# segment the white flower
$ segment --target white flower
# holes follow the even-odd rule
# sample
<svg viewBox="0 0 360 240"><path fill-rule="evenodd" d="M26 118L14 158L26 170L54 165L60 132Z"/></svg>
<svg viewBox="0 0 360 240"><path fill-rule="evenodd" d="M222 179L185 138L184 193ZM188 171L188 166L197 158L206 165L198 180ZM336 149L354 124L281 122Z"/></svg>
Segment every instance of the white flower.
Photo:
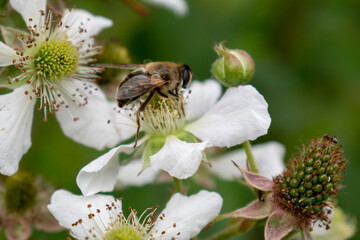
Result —
<svg viewBox="0 0 360 240"><path fill-rule="evenodd" d="M163 7L167 8L172 11L179 16L184 16L188 11L188 6L186 1L184 0L143 0L147 3L159 6L163 6Z"/></svg>
<svg viewBox="0 0 360 240"><path fill-rule="evenodd" d="M27 152L31 144L31 129L34 107L38 101L38 110L43 109L45 122L48 114L55 114L65 135L82 144L99 149L107 147L112 147L120 141L120 135L116 133L116 127L108 122L112 120L111 109L104 95L92 81L96 77L97 68L86 66L88 62L93 62L92 56L99 53L101 48L94 45L93 36L103 29L112 25L112 21L102 17L93 15L86 11L78 9L66 10L56 24L51 10L46 11L46 0L31 1L27 0L9 0L12 7L20 13L25 21L29 31L25 32L7 27L1 27L6 44L0 41L0 66L8 66L12 65L19 69L19 75L7 79L11 86L17 86L12 93L0 95L0 174L11 175L17 171L19 162L23 154Z"/></svg>
<svg viewBox="0 0 360 240"><path fill-rule="evenodd" d="M252 148L252 152L257 166L260 174L270 179L282 173L284 169L284 165L283 161L285 156L285 146L277 142L274 141L266 143L254 145ZM240 178L241 174L239 170L232 162L233 161L239 166L244 169L247 169L247 157L244 149L239 149L227 153L220 156L215 159L210 159L211 164L210 171L216 175L226 180L232 180Z"/></svg>
<svg viewBox="0 0 360 240"><path fill-rule="evenodd" d="M80 240L93 239L101 240L122 239L165 240L187 240L198 235L203 228L220 213L222 205L222 199L220 195L214 192L209 192L204 190L192 196L184 196L178 193L174 194L156 220L154 219L155 210L149 209L138 217L135 210L132 209L128 217L125 217L122 211L122 202L114 197L105 195L83 196L78 196L64 190L58 190L52 196L50 205L47 206L50 211L63 227L69 229L69 234L75 238Z"/></svg>
<svg viewBox="0 0 360 240"><path fill-rule="evenodd" d="M118 174L116 181L119 185L124 186L142 186L146 184L154 182L158 177L158 175L156 171L155 171L151 168L147 168L142 171L140 175L139 173L142 168L142 164L141 159L136 159L128 163L119 165L119 169Z"/></svg>
<svg viewBox="0 0 360 240"><path fill-rule="evenodd" d="M195 82L190 87L191 93L188 98L185 117L174 117L174 112L178 114L182 109L174 109L173 105L169 106L161 100L155 103L160 105L153 108L155 112L151 112L152 106L146 108L142 117L141 128L148 134L138 143L138 147L145 142L145 149L143 155L143 168L150 166L154 171L163 170L167 172L173 177L183 179L190 177L197 171L204 156L203 150L208 147L231 147L242 143L247 140L252 140L267 133L271 120L267 110L267 104L262 95L253 87L249 85L228 89L219 101L221 87L215 80L209 80L203 83ZM122 152L130 154L133 150L131 145L121 145L96 159L82 169L77 176L77 183L83 194L88 195L103 191L109 191L113 190L118 175L119 155ZM135 131L136 125L134 120L133 125ZM123 176L127 178L132 176Z"/></svg>

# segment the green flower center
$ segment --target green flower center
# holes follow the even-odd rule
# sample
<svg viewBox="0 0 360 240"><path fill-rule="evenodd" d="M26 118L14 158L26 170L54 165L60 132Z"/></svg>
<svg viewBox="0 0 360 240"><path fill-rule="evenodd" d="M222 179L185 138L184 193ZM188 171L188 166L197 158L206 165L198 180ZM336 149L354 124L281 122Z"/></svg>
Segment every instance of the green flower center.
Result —
<svg viewBox="0 0 360 240"><path fill-rule="evenodd" d="M51 39L51 40L44 42L34 57L34 65L36 73L45 77L49 79L54 80L60 79L64 77L69 77L77 69L79 56L77 48L69 41L65 40Z"/></svg>
<svg viewBox="0 0 360 240"><path fill-rule="evenodd" d="M145 229L141 226L123 225L115 225L110 231L105 234L104 240L141 240L145 239L146 234L147 234Z"/></svg>
<svg viewBox="0 0 360 240"><path fill-rule="evenodd" d="M4 193L5 205L8 212L14 212L22 214L27 210L35 205L36 201L36 189L34 185L34 180L32 176L22 172L20 172L10 177L6 181L5 191Z"/></svg>
<svg viewBox="0 0 360 240"><path fill-rule="evenodd" d="M155 96L145 109L141 118L142 120L142 125L144 125L144 130L151 136L166 136L174 133L183 128L185 124L185 120L182 100L173 99L173 98L166 99Z"/></svg>

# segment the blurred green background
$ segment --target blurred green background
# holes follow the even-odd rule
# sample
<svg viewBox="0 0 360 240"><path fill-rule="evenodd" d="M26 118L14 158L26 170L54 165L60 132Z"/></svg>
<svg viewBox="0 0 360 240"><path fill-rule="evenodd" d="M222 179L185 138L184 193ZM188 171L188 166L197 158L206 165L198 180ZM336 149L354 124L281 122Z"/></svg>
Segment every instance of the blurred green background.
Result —
<svg viewBox="0 0 360 240"><path fill-rule="evenodd" d="M144 5L151 14L147 17L140 16L120 0L78 0L66 1L66 5L85 9L97 15L102 15L114 20L114 26L101 32L98 39L103 42L108 42L112 39L116 39L129 50L134 63L143 63L144 59L156 61L170 61L186 63L191 67L196 79L204 80L211 77L210 69L216 55L212 48L213 43L225 40L228 48L240 48L249 52L255 61L256 69L255 75L251 83L261 92L269 104L269 110L272 120L268 135L259 138L256 142L276 140L286 145L288 158L295 152L298 146L314 137L327 133L338 137L349 160L348 175L343 182L347 187L340 191L338 204L346 213L357 218L360 216L360 187L360 13L360 1L356 0L299 1L261 0L188 0L190 12L184 17L180 18L165 9ZM63 136L58 124L54 118L43 124L41 113L36 112L33 125L32 146L21 162L21 167L34 173L43 175L57 187L80 193L75 182L76 175L83 166L103 153L84 147ZM131 206L141 211L150 206L157 205L164 206L170 195L171 183L123 190L115 193L116 197L124 197L124 206ZM246 188L234 182L227 182L217 179L217 190L224 198L223 213L242 207L253 198L251 192ZM16 12L12 12L8 18L0 20L2 24L24 26L20 17ZM36 232L31 239L65 239L67 233L47 234ZM256 228L238 239L262 239L262 233ZM191 186L189 193L196 193L201 187L188 181ZM214 225L210 231L221 227L223 223ZM359 233L352 239L360 239Z"/></svg>

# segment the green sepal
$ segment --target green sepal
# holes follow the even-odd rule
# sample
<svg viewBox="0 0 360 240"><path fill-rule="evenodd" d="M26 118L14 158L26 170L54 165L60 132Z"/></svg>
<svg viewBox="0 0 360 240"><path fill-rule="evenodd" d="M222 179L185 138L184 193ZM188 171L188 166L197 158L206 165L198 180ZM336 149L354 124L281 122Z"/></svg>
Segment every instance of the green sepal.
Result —
<svg viewBox="0 0 360 240"><path fill-rule="evenodd" d="M183 131L179 131L174 134L179 140L184 141L190 143L195 143L200 142L197 139L192 133L185 131L181 130Z"/></svg>
<svg viewBox="0 0 360 240"><path fill-rule="evenodd" d="M24 35L25 36L30 35L27 32L10 27L3 26L1 25L0 27L2 35L4 39L4 41L9 47L14 48L18 48L21 52L23 49L22 43L16 38L16 34L20 36L20 35Z"/></svg>
<svg viewBox="0 0 360 240"><path fill-rule="evenodd" d="M142 171L149 166L150 166L150 156L151 156L157 153L164 145L166 140L166 136L153 136L147 141L145 147L142 158Z"/></svg>
<svg viewBox="0 0 360 240"><path fill-rule="evenodd" d="M23 80L18 82L14 81L10 84L8 82L7 77L10 76L15 76L20 75L19 70L13 66L10 66L6 67L0 68L0 88L14 89L24 85L27 84L26 81Z"/></svg>

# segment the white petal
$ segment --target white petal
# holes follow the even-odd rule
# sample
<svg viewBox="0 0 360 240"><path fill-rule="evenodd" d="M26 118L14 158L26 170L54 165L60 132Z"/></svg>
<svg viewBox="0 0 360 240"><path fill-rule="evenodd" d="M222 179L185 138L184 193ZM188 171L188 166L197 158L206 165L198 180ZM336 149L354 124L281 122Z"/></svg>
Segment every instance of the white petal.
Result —
<svg viewBox="0 0 360 240"><path fill-rule="evenodd" d="M267 143L254 145L252 148L252 152L254 156L256 165L257 165L260 174L270 179L275 176L282 173L284 166L283 162L285 154L285 146L277 142L269 142ZM235 166L231 161L235 161L242 169L247 169L246 160L247 162L247 157L245 152L242 148L228 153L221 156L211 162L212 168L211 166L210 171L214 173L220 177L226 180L232 180L241 177L241 173Z"/></svg>
<svg viewBox="0 0 360 240"><path fill-rule="evenodd" d="M185 127L186 130L192 133L197 137L204 141L207 141L214 146L221 147L231 147L242 143L247 140L254 140L258 137L266 134L270 125L271 119L267 110L268 105L262 95L253 87L249 85L233 88L229 88L219 102L214 105L209 111L198 120Z"/></svg>
<svg viewBox="0 0 360 240"><path fill-rule="evenodd" d="M87 196L94 194L98 192L108 192L113 190L117 180L119 165L119 153L123 152L127 154L131 153L134 149L132 144L127 145L121 145L117 147L112 149L103 155L96 159L91 162L87 165L81 169L76 179L78 186L83 194Z"/></svg>
<svg viewBox="0 0 360 240"><path fill-rule="evenodd" d="M153 5L162 6L171 10L176 14L180 16L184 16L188 11L188 6L186 1L184 0L143 0L146 2Z"/></svg>
<svg viewBox="0 0 360 240"><path fill-rule="evenodd" d="M137 125L135 121L135 119L133 119L126 114L125 115L124 110L118 107L116 102L111 102L113 116L114 122L114 124L117 130L120 135L121 141L128 139L136 134L137 129Z"/></svg>
<svg viewBox="0 0 360 240"><path fill-rule="evenodd" d="M163 219L158 218L151 232L156 239L167 240L175 239L180 240L187 240L198 235L203 228L220 213L223 201L221 197L218 193L203 190L196 194L191 196L184 196L178 193L174 194L166 205L166 207L159 216L163 216Z"/></svg>
<svg viewBox="0 0 360 240"><path fill-rule="evenodd" d="M18 88L17 88L11 93L0 95L0 173L6 175L13 175L18 169L18 165L23 155L27 152L31 145L31 129L33 117L33 113L36 100L34 99L30 100L24 93L26 91L30 92L32 88L27 84Z"/></svg>
<svg viewBox="0 0 360 240"><path fill-rule="evenodd" d="M202 159L203 155L202 151L209 146L207 142L195 143L189 143L180 140L174 136L167 136L165 144L161 149L161 150L154 155L150 157L150 165L153 169L157 171L161 169L169 173L173 177L180 179L185 179L193 175L198 169Z"/></svg>
<svg viewBox="0 0 360 240"><path fill-rule="evenodd" d="M195 81L191 83L190 88L191 92L188 97L188 100L186 106L186 119L191 121L192 120L200 118L203 115L215 104L221 95L222 92L220 84L214 80L208 80L204 82Z"/></svg>
<svg viewBox="0 0 360 240"><path fill-rule="evenodd" d="M111 220L110 216L115 216L114 213L122 212L122 205L120 200L115 201L114 197L105 195L85 196L81 196L75 195L65 190L58 190L51 196L51 202L48 206L49 210L62 226L70 230L73 236L80 240L85 240L86 236L90 236L89 230L92 229L91 234L95 234L98 236L102 236L106 231L106 227L109 227ZM112 205L113 202L115 206L110 210L107 209L107 204ZM89 220L88 215L91 213L96 215L93 218ZM82 223L72 226L81 218ZM96 211L100 209L100 214ZM91 206L89 209L89 203Z"/></svg>
<svg viewBox="0 0 360 240"><path fill-rule="evenodd" d="M46 0L10 0L10 3L13 8L21 14L23 18L27 25L28 26L37 24L38 26L40 15L40 10L44 10L43 11L47 10L46 7ZM32 22L28 22L30 18L32 18Z"/></svg>
<svg viewBox="0 0 360 240"><path fill-rule="evenodd" d="M93 39L92 36L97 34L104 29L112 26L113 24L112 20L101 16L96 16L85 10L79 9L71 9L71 11L67 10L64 11L64 15L62 19L63 25L61 29L67 32L69 36L79 33L80 28L85 30L81 32L82 39L86 40L85 41L84 46L87 47L87 43L93 43ZM75 45L78 40L76 37L75 39L70 39Z"/></svg>
<svg viewBox="0 0 360 240"><path fill-rule="evenodd" d="M2 42L0 40L0 67L6 66L13 65L13 60L18 58L17 57L16 52L11 48Z"/></svg>
<svg viewBox="0 0 360 240"><path fill-rule="evenodd" d="M118 178L117 176L118 183L124 186L142 186L146 184L154 182L157 176L157 173L151 168L147 168L142 171L140 175L139 174L142 169L142 163L141 159L136 159L124 165L119 165Z"/></svg>
<svg viewBox="0 0 360 240"><path fill-rule="evenodd" d="M108 102L105 96L96 84L88 82L86 83L86 87L83 86L84 82L77 80L62 80L58 82L59 90L62 94L68 107L67 109L63 104L56 113L56 117L59 122L64 134L75 141L87 146L95 148L99 150L103 149L106 147L113 147L122 140L113 122L114 122L111 105ZM69 89L75 91L75 89L80 89L75 93L88 98L88 104L80 107L77 102L72 102L73 98ZM96 92L95 89L99 89Z"/></svg>

